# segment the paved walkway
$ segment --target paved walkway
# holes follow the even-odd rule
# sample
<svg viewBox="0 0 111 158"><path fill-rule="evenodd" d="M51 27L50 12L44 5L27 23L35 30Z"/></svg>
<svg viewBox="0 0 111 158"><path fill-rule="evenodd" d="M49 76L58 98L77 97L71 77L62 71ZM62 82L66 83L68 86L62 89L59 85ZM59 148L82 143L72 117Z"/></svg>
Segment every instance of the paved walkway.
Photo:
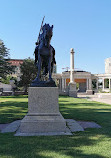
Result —
<svg viewBox="0 0 111 158"><path fill-rule="evenodd" d="M92 101L102 102L103 103L110 104L111 106L111 99L101 98L91 98Z"/></svg>
<svg viewBox="0 0 111 158"><path fill-rule="evenodd" d="M79 93L78 97L81 98L87 99L91 101L95 101L103 103L110 104L111 106L111 97L108 96L104 98L98 98L98 95L80 95Z"/></svg>

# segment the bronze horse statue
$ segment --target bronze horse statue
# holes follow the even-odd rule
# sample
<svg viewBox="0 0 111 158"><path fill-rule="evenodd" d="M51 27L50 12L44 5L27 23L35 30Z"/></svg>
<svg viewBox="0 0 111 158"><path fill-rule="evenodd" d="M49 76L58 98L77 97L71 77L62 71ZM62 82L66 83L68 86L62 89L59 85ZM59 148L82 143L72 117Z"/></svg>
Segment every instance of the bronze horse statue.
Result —
<svg viewBox="0 0 111 158"><path fill-rule="evenodd" d="M40 34L38 39L39 39L37 43L36 41L36 47L34 52L35 56L35 64L37 67L38 71L37 76L34 81L33 80L31 86L47 86L47 83L54 83L53 85L55 86L55 82L53 81L52 77L53 65L56 64L55 57L55 50L50 44L51 39L53 34L53 25L51 26L48 24L44 24L46 25L43 25L42 29L42 33ZM40 76L41 72L41 68L43 71L43 75L46 76L49 72L49 76L48 81L45 82L41 81Z"/></svg>

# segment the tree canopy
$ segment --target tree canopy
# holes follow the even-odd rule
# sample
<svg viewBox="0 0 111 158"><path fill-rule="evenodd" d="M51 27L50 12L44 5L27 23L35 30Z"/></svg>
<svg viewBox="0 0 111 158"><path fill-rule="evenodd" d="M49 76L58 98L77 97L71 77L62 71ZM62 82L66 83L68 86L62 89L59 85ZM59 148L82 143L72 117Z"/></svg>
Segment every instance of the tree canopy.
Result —
<svg viewBox="0 0 111 158"><path fill-rule="evenodd" d="M0 40L0 77L5 78L6 78L7 74L10 74L14 69L14 67L10 65L9 61L8 63L9 57L10 53L9 55L9 49L7 48L2 40Z"/></svg>
<svg viewBox="0 0 111 158"><path fill-rule="evenodd" d="M33 80L34 80L37 74L37 69L34 64L34 60L30 58L26 59L23 61L23 65L22 63L20 67L22 75L21 76L20 84L19 85L24 87L25 88L25 92L27 92L27 89L30 84L32 81Z"/></svg>

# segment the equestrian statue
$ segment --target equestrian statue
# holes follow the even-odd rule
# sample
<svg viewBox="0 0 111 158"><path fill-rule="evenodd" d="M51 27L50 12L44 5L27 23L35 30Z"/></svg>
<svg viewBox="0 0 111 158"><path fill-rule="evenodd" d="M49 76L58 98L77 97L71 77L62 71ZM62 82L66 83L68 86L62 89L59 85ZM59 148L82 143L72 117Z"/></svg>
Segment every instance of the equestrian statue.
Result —
<svg viewBox="0 0 111 158"><path fill-rule="evenodd" d="M45 23L43 26L41 24L41 28L39 34L38 39L36 43L35 52L34 50L35 58L35 65L36 65L38 70L37 77L32 81L31 86L34 87L56 87L55 81L52 78L52 73L54 64L56 64L55 57L55 49L50 45L52 44L50 44L53 33L53 24L51 27L50 25ZM43 76L47 76L48 74L48 80L43 81L41 76ZM41 75L41 70L42 70L43 74ZM43 20L42 23L43 25ZM44 21L44 18L43 19Z"/></svg>

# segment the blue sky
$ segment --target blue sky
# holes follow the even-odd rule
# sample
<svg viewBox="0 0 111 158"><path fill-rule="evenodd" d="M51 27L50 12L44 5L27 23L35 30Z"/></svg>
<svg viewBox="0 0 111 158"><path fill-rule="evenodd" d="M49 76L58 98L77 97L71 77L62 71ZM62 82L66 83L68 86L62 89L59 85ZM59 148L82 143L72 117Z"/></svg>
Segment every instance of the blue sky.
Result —
<svg viewBox="0 0 111 158"><path fill-rule="evenodd" d="M45 23L53 24L54 26L53 32L53 36L51 42L52 45L55 49L56 53L57 71L58 73L62 72L62 68L69 67L70 65L70 48L74 48L75 52L75 68L76 68L94 73L104 73L104 60L109 57L111 57L111 0L50 0L6 0L0 0L0 39L2 39L7 47L10 49L10 57L13 58L22 59L30 57L34 59L33 52L35 47L35 43L37 39L39 32L42 19L45 14Z"/></svg>

